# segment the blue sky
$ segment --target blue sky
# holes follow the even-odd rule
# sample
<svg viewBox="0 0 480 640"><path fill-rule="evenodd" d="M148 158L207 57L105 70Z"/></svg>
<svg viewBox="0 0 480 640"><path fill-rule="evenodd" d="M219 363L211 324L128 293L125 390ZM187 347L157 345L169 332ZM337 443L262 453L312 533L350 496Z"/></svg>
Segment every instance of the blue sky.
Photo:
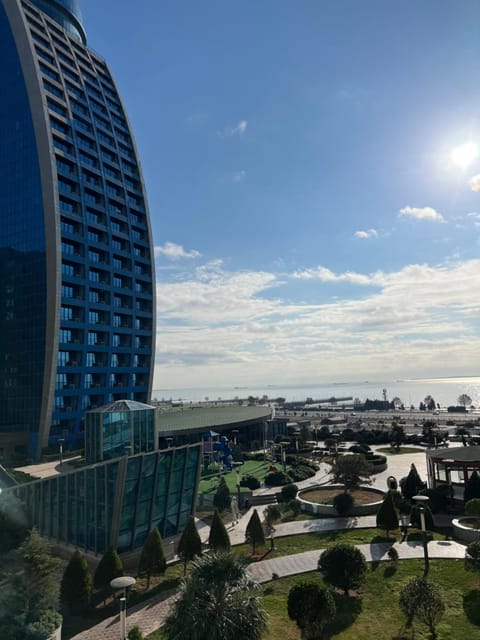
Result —
<svg viewBox="0 0 480 640"><path fill-rule="evenodd" d="M156 248L158 331L154 388L298 383L365 379L478 374L480 291L480 158L474 157L480 138L480 4L476 1L432 0L397 2L346 0L209 0L81 1L89 44L109 61L128 111L143 164Z"/></svg>

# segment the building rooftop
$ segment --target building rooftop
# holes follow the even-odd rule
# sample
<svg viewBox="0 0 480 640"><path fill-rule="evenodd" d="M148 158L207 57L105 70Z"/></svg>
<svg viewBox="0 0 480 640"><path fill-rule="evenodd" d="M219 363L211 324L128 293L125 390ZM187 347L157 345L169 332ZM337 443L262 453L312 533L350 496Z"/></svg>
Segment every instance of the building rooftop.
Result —
<svg viewBox="0 0 480 640"><path fill-rule="evenodd" d="M263 407L257 406L249 407L234 405L228 406L184 408L181 410L164 413L157 409L156 421L161 435L171 432L175 432L197 430L206 430L215 429L221 427L234 428L238 424L240 427L243 423L254 422L261 420L267 420L271 418L271 409L268 407Z"/></svg>
<svg viewBox="0 0 480 640"><path fill-rule="evenodd" d="M452 460L462 462L480 462L480 446L460 446L462 447L445 448L434 450L430 450L426 453L432 458L439 459Z"/></svg>
<svg viewBox="0 0 480 640"><path fill-rule="evenodd" d="M94 409L88 412L90 413L105 413L124 412L146 410L152 410L155 408L153 406L136 401L130 400L119 400L107 405Z"/></svg>

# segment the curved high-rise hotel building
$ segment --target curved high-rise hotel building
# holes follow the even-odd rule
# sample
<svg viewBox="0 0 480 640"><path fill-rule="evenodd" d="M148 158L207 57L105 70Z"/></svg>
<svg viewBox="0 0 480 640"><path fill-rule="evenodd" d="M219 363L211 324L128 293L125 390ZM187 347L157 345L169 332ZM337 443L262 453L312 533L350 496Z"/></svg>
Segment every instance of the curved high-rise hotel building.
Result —
<svg viewBox="0 0 480 640"><path fill-rule="evenodd" d="M149 401L153 370L155 323L153 248L146 198L139 161L128 119L110 70L104 60L88 48L77 0L0 0L0 58L3 67L0 109L0 453L13 449L37 458L42 448L63 438L67 447L83 446L83 417L86 410L121 399Z"/></svg>

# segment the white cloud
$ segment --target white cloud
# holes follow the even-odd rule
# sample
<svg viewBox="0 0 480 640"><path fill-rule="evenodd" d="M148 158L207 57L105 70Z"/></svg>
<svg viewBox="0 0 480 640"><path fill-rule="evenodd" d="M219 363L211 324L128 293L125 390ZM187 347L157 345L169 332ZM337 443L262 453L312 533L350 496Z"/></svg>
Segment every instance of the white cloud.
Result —
<svg viewBox="0 0 480 640"><path fill-rule="evenodd" d="M407 206L399 210L399 215L418 219L435 221L440 222L444 222L444 217L432 207L426 207L420 208Z"/></svg>
<svg viewBox="0 0 480 640"><path fill-rule="evenodd" d="M240 136L244 135L248 127L248 120L242 120L237 123L238 124L226 126L222 131L218 132L219 136L224 138L227 137L231 137L236 135Z"/></svg>
<svg viewBox="0 0 480 640"><path fill-rule="evenodd" d="M337 273L325 267L300 271L287 276L264 271L229 272L220 260L204 264L181 276L182 281L157 284L158 320L157 361L155 387L220 386L315 379L368 379L387 375L402 377L477 371L480 357L480 336L477 325L480 312L480 259L440 265L411 264L395 272L356 273L352 272ZM304 285L322 291L325 283L347 282L362 285L374 285L376 289L360 288L352 296L316 303L293 302L295 285L301 279L307 280Z"/></svg>
<svg viewBox="0 0 480 640"><path fill-rule="evenodd" d="M378 233L376 229L372 228L371 228L367 230L359 230L354 233L354 237L361 239L376 238L378 238Z"/></svg>
<svg viewBox="0 0 480 640"><path fill-rule="evenodd" d="M171 260L199 258L202 255L196 250L187 251L180 245L171 242L167 242L162 246L156 246L154 250L155 252L155 256L164 256Z"/></svg>

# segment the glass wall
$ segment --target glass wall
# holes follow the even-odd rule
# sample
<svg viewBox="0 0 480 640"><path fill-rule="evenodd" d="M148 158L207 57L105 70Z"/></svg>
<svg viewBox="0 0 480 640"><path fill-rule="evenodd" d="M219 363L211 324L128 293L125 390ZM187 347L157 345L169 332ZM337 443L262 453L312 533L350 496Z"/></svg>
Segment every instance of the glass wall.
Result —
<svg viewBox="0 0 480 640"><path fill-rule="evenodd" d="M4 490L5 495L11 491L26 504L34 524L43 536L100 554L111 544L121 553L142 547L150 530L156 526L163 537L177 535L183 531L190 516L194 511L200 471L200 444L119 458L113 461L98 464L70 473Z"/></svg>

